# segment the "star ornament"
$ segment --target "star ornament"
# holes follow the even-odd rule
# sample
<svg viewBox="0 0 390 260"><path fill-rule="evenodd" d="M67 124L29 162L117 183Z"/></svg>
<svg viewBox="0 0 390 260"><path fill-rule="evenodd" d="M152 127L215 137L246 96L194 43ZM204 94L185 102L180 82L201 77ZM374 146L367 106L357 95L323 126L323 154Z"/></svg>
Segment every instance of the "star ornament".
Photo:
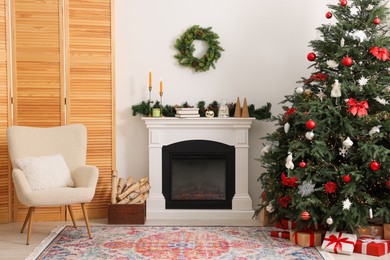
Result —
<svg viewBox="0 0 390 260"><path fill-rule="evenodd" d="M345 210L349 210L352 203L351 202L348 197L347 199L343 201L343 209Z"/></svg>
<svg viewBox="0 0 390 260"><path fill-rule="evenodd" d="M358 84L362 87L366 85L367 85L368 81L368 79L363 76L358 80Z"/></svg>
<svg viewBox="0 0 390 260"><path fill-rule="evenodd" d="M323 93L322 89L320 89L318 94L315 95L321 100L321 103L326 96L324 92Z"/></svg>

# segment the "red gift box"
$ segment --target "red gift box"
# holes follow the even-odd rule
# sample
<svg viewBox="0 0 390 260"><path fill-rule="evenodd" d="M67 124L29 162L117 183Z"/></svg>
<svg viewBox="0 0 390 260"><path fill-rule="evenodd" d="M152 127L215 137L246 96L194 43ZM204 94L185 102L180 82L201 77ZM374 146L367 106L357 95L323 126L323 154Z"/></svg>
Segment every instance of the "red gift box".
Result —
<svg viewBox="0 0 390 260"><path fill-rule="evenodd" d="M381 256L385 254L389 253L390 244L390 240L375 239L369 238L365 238L363 239L358 239L355 245L354 252L368 255L377 256Z"/></svg>
<svg viewBox="0 0 390 260"><path fill-rule="evenodd" d="M288 231L271 231L271 237L277 237L281 238L290 239L290 232Z"/></svg>
<svg viewBox="0 0 390 260"><path fill-rule="evenodd" d="M287 219L281 219L280 221L276 222L276 228L279 228L287 230L295 229L297 225L297 223Z"/></svg>

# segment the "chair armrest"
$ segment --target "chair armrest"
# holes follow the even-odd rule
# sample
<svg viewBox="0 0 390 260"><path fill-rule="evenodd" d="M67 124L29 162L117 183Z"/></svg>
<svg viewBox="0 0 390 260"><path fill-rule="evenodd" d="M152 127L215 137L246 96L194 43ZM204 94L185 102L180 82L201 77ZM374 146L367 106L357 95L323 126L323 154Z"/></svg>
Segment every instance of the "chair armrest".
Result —
<svg viewBox="0 0 390 260"><path fill-rule="evenodd" d="M14 168L12 171L12 176L15 189L16 192L19 200L22 204L29 206L28 201L29 193L33 192L32 191L31 187L25 176L24 172L18 168Z"/></svg>
<svg viewBox="0 0 390 260"><path fill-rule="evenodd" d="M95 189L96 187L99 175L99 171L97 167L95 166L89 165L85 165L77 168L74 173L73 176L75 184L75 187L86 187Z"/></svg>

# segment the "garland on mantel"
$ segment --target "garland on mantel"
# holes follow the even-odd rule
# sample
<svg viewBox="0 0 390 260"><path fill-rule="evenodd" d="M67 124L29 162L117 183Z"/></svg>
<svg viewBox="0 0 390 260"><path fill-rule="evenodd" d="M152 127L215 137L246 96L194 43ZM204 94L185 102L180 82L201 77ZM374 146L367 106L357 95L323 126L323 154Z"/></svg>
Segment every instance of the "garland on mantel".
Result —
<svg viewBox="0 0 390 260"><path fill-rule="evenodd" d="M257 109L256 109L254 105L252 104L248 106L249 116L255 118L258 120L270 119L271 115L270 108L271 110L271 103L267 103L267 104ZM205 112L211 110L214 112L215 117L219 117L218 116L219 105L217 101L214 101L206 106L205 101L200 101L196 104L199 110L200 117L205 117ZM138 114L142 115L147 116L149 115L150 107L149 101L143 101L139 104L132 106L132 113L134 117ZM193 107L186 102L181 105L177 105L173 106L171 105L167 105L163 106L162 111L162 115L166 117L175 117L176 113L176 107ZM227 103L229 110L229 116L233 118L234 114L236 103ZM159 109L160 105L159 101L155 101L153 107L158 107Z"/></svg>

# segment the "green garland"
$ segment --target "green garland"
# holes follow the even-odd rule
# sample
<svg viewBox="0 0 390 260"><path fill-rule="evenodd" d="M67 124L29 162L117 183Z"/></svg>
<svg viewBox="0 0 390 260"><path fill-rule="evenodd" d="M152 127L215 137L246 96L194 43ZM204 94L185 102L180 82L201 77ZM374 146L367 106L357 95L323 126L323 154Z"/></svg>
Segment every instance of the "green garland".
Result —
<svg viewBox="0 0 390 260"><path fill-rule="evenodd" d="M177 58L180 65L189 67L193 68L197 72L204 72L209 70L211 65L215 70L215 64L221 56L221 51L225 51L219 44L218 38L219 38L218 34L211 31L212 27L202 28L198 25L194 25L188 29L181 37L176 40L175 48L180 52L174 56ZM193 42L195 40L200 40L204 41L208 44L208 48L206 52L202 58L197 58L192 55L195 50Z"/></svg>
<svg viewBox="0 0 390 260"><path fill-rule="evenodd" d="M270 109L272 104L268 103L260 108L256 109L254 105L252 104L248 106L249 116L255 118L258 120L270 119L271 115ZM205 112L208 110L213 110L215 117L218 117L218 113L219 105L217 101L213 101L213 102L206 106L205 101L199 101L197 105L199 109L199 113L201 117L205 117ZM135 116L138 114L146 116L149 116L150 107L149 105L149 101L143 101L139 104L132 106L132 115ZM181 105L177 105L173 106L171 105L167 105L163 106L162 111L163 116L168 117L175 117L176 113L176 107L193 107L186 102ZM229 116L232 117L234 116L235 107L235 103L228 103L227 105L229 109ZM160 101L156 101L152 107L158 107Z"/></svg>

